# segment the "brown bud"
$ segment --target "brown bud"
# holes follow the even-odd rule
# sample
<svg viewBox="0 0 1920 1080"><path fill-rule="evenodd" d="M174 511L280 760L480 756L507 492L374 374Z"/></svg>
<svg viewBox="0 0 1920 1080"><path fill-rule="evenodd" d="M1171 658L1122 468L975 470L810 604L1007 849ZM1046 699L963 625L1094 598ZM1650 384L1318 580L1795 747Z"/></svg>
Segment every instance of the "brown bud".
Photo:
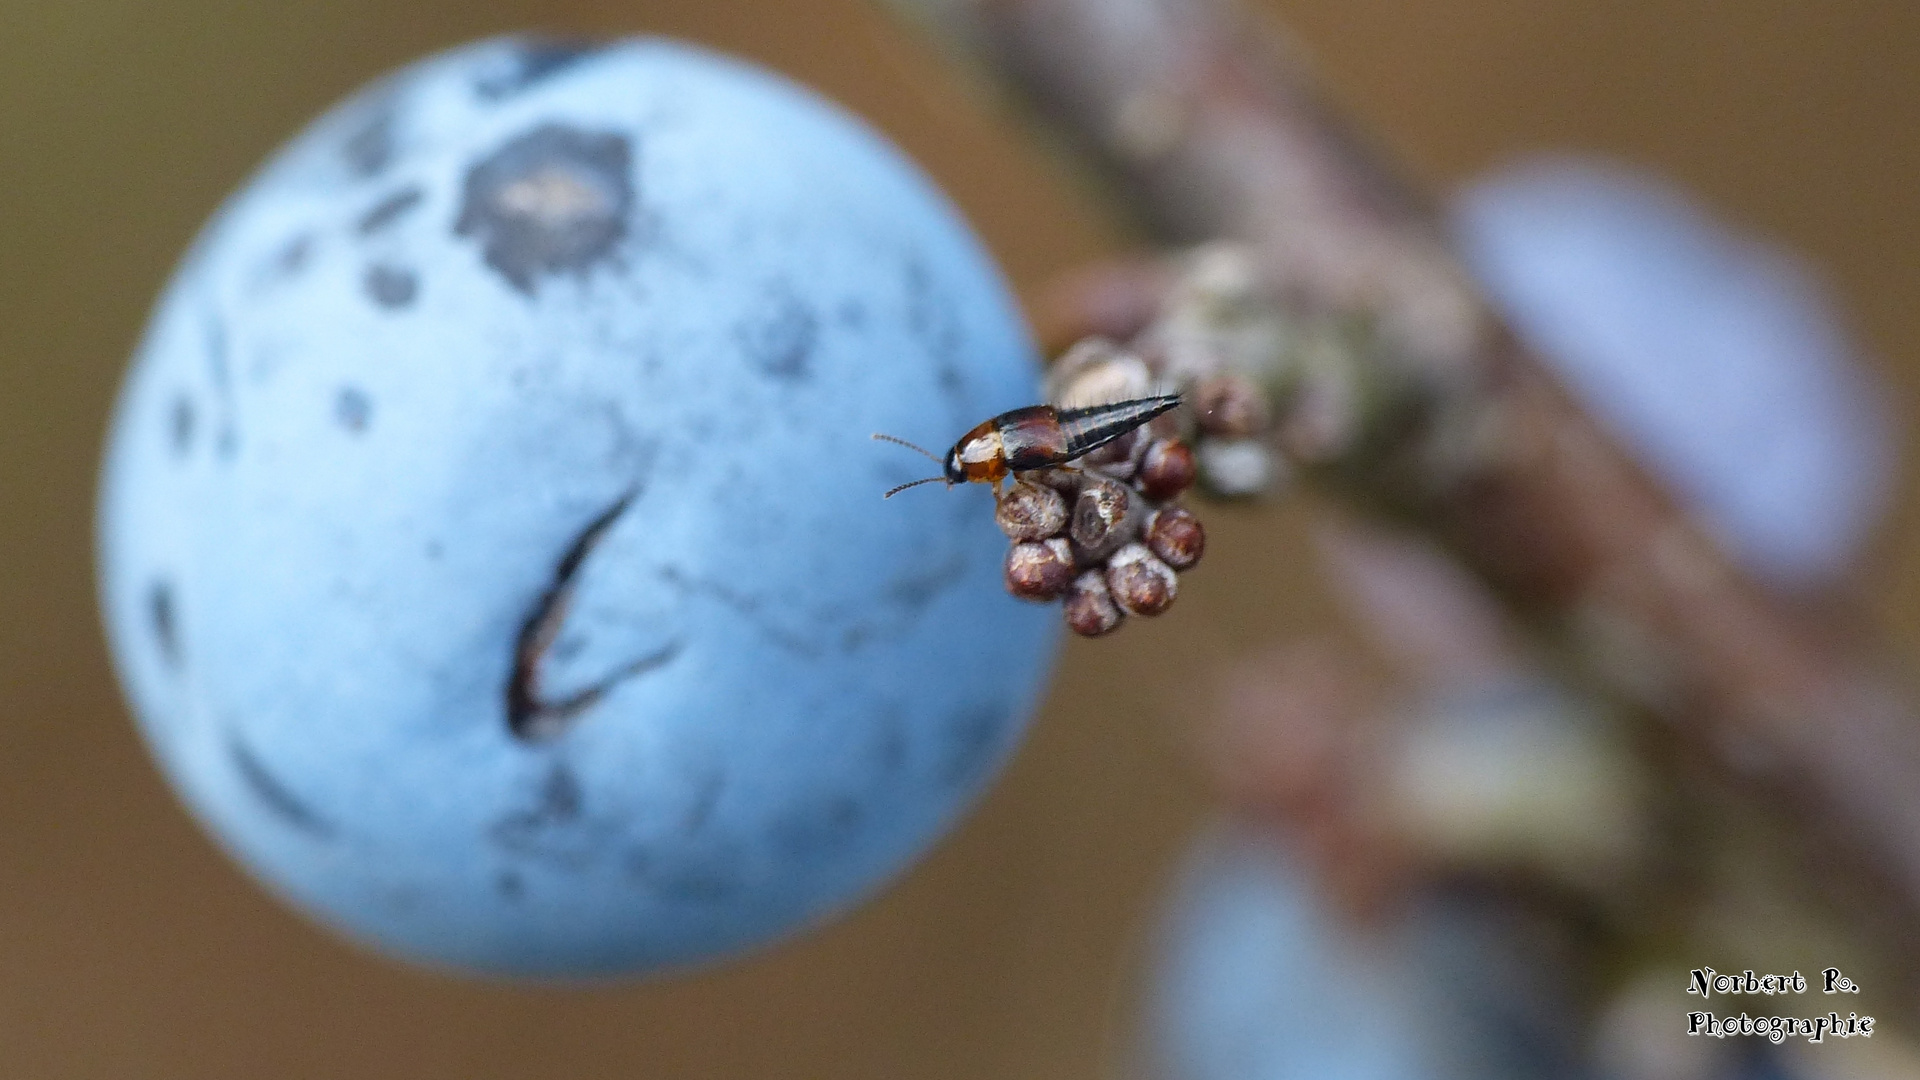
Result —
<svg viewBox="0 0 1920 1080"><path fill-rule="evenodd" d="M1143 395L1151 384L1151 375L1144 361L1130 350L1104 339L1092 338L1079 342L1055 363L1048 375L1049 398L1062 408L1073 408L1125 400Z"/></svg>
<svg viewBox="0 0 1920 1080"><path fill-rule="evenodd" d="M1198 563L1205 549L1205 535L1202 525L1195 515L1181 507L1168 507L1157 511L1148 523L1145 533L1146 541L1153 554L1175 570L1182 571L1190 569Z"/></svg>
<svg viewBox="0 0 1920 1080"><path fill-rule="evenodd" d="M1068 533L1084 561L1099 561L1127 539L1126 525L1134 502L1125 486L1112 480L1090 477L1076 498Z"/></svg>
<svg viewBox="0 0 1920 1080"><path fill-rule="evenodd" d="M1146 451L1138 472L1137 481L1146 495L1154 500L1167 500L1175 497L1192 485L1196 477L1197 467L1193 452L1183 441L1176 439L1162 439L1154 442Z"/></svg>
<svg viewBox="0 0 1920 1080"><path fill-rule="evenodd" d="M1067 522L1067 503L1060 493L1048 487L1016 480L1009 491L998 503L995 514L996 522L1006 535L1015 541L1038 540L1057 535L1063 531Z"/></svg>
<svg viewBox="0 0 1920 1080"><path fill-rule="evenodd" d="M1064 614L1069 627L1083 636L1094 637L1104 635L1118 628L1125 615L1114 602L1105 576L1099 570L1090 570L1080 575L1069 588L1064 605Z"/></svg>
<svg viewBox="0 0 1920 1080"><path fill-rule="evenodd" d="M1048 540L1016 543L1009 549L1005 566L1005 578L1008 591L1016 597L1040 601L1052 600L1073 584L1075 571L1070 545L1062 537Z"/></svg>
<svg viewBox="0 0 1920 1080"><path fill-rule="evenodd" d="M1257 384L1243 375L1227 373L1201 380L1188 394L1200 429L1207 434L1225 438L1246 438L1264 431L1270 423L1270 409L1266 395Z"/></svg>
<svg viewBox="0 0 1920 1080"><path fill-rule="evenodd" d="M1042 485L1062 494L1070 504L1075 499L1085 478L1083 473L1073 468L1043 468L1020 474L1023 480Z"/></svg>
<svg viewBox="0 0 1920 1080"><path fill-rule="evenodd" d="M1084 467L1097 470L1103 475L1124 481L1133 476L1137 467L1138 451L1142 445L1144 433L1135 429L1082 456L1078 461Z"/></svg>
<svg viewBox="0 0 1920 1080"><path fill-rule="evenodd" d="M1109 561L1106 578L1114 602L1127 613L1142 616L1157 616L1172 604L1177 592L1177 581L1175 572L1151 553L1144 544L1134 543L1122 547Z"/></svg>

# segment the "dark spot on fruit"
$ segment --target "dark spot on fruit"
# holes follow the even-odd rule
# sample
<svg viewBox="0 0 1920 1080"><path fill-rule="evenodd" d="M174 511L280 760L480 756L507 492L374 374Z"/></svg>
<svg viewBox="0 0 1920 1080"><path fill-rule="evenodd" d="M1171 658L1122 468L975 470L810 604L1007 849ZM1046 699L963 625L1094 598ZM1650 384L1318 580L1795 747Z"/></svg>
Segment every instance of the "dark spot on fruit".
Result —
<svg viewBox="0 0 1920 1080"><path fill-rule="evenodd" d="M334 416L337 423L348 431L358 434L366 430L371 419L372 402L366 393L356 387L346 385L337 392L334 403Z"/></svg>
<svg viewBox="0 0 1920 1080"><path fill-rule="evenodd" d="M905 708L896 703L891 703L883 707L878 719L877 732L873 748L873 758L878 771L888 774L900 771L906 764L908 757L907 721Z"/></svg>
<svg viewBox="0 0 1920 1080"><path fill-rule="evenodd" d="M223 391L228 388L230 379L229 344L226 326L220 318L210 313L204 318L203 327L209 375L215 387Z"/></svg>
<svg viewBox="0 0 1920 1080"><path fill-rule="evenodd" d="M176 456L184 457L190 451L196 423L196 415L192 399L183 393L173 399L168 418L168 435L170 446Z"/></svg>
<svg viewBox="0 0 1920 1080"><path fill-rule="evenodd" d="M375 895L376 902L387 911L404 916L418 911L424 899L424 893L421 887L413 884L401 883L379 888Z"/></svg>
<svg viewBox="0 0 1920 1080"><path fill-rule="evenodd" d="M984 772L998 751L1012 714L1011 708L1005 702L981 702L964 708L952 715L942 729L942 746L936 772L938 781L950 785L968 783Z"/></svg>
<svg viewBox="0 0 1920 1080"><path fill-rule="evenodd" d="M774 842L796 860L806 860L845 846L860 829L865 819L865 809L857 800L845 795L840 795L801 808L772 824L771 831Z"/></svg>
<svg viewBox="0 0 1920 1080"><path fill-rule="evenodd" d="M272 258L271 269L274 276L283 279L290 279L300 274L310 263L314 246L314 237L304 233L287 240Z"/></svg>
<svg viewBox="0 0 1920 1080"><path fill-rule="evenodd" d="M368 105L341 145L340 153L348 168L359 177L371 177L383 171L392 161L395 153L395 104L389 97Z"/></svg>
<svg viewBox="0 0 1920 1080"><path fill-rule="evenodd" d="M937 370L937 381L942 393L951 399L957 397L965 391L965 380L959 369L950 363L942 363Z"/></svg>
<svg viewBox="0 0 1920 1080"><path fill-rule="evenodd" d="M293 793L275 774L270 771L247 744L237 734L229 733L228 740L229 755L238 774L247 788L266 810L284 823L302 832L321 838L328 838L335 834L333 827Z"/></svg>
<svg viewBox="0 0 1920 1080"><path fill-rule="evenodd" d="M218 408L215 441L216 456L223 460L231 460L237 455L238 441L231 383L230 344L227 328L223 320L210 312L202 320L209 377L213 385Z"/></svg>
<svg viewBox="0 0 1920 1080"><path fill-rule="evenodd" d="M800 380L810 375L810 359L818 334L818 321L812 309L784 283L766 288L761 302L748 320L736 329L736 337L750 364L762 374L785 380Z"/></svg>
<svg viewBox="0 0 1920 1080"><path fill-rule="evenodd" d="M505 871L496 876L495 883L495 890L500 897L509 902L518 902L524 897L525 889L525 882L521 875L512 871Z"/></svg>
<svg viewBox="0 0 1920 1080"><path fill-rule="evenodd" d="M535 814L540 820L557 823L577 819L582 813L582 790L577 776L563 763L555 763L540 790L540 799Z"/></svg>
<svg viewBox="0 0 1920 1080"><path fill-rule="evenodd" d="M494 823L490 833L501 846L525 854L553 853L562 850L555 845L551 834L575 824L582 818L584 795L577 776L564 762L555 762L542 780L531 806L509 812Z"/></svg>
<svg viewBox="0 0 1920 1080"><path fill-rule="evenodd" d="M903 573L890 580L885 587L884 594L888 602L901 608L909 615L918 615L942 592L959 583L965 577L966 559L963 553L957 551L940 563L921 570Z"/></svg>
<svg viewBox="0 0 1920 1080"><path fill-rule="evenodd" d="M584 40L537 38L520 43L509 69L487 74L476 81L475 92L483 99L497 101L519 93L536 84L577 64L604 48L601 44Z"/></svg>
<svg viewBox="0 0 1920 1080"><path fill-rule="evenodd" d="M149 589L147 599L148 618L158 653L169 668L177 669L181 666L182 654L178 626L178 615L172 586L166 579L154 581Z"/></svg>
<svg viewBox="0 0 1920 1080"><path fill-rule="evenodd" d="M363 282L364 290L374 302L384 308L395 309L404 308L413 302L419 289L416 275L410 270L385 264L374 264L366 270Z"/></svg>
<svg viewBox="0 0 1920 1080"><path fill-rule="evenodd" d="M617 823L590 817L586 812L586 797L578 777L565 762L554 762L540 781L530 805L509 812L494 821L487 834L497 847L515 856L535 860L554 869L579 872L605 857L618 835Z"/></svg>
<svg viewBox="0 0 1920 1080"><path fill-rule="evenodd" d="M485 261L517 290L532 296L538 277L566 272L581 277L610 254L625 235L634 194L631 178L633 152L628 140L620 134L591 132L549 122L513 139L466 172L463 203L454 233L479 241Z"/></svg>
<svg viewBox="0 0 1920 1080"><path fill-rule="evenodd" d="M939 288L918 255L909 255L904 265L904 290L908 329L921 343L935 364L937 381L942 393L951 400L960 398L966 387L961 365L964 341L960 320L944 290Z"/></svg>
<svg viewBox="0 0 1920 1080"><path fill-rule="evenodd" d="M683 820L684 831L691 833L700 831L708 823L725 787L725 779L722 773L714 772L703 776L698 785Z"/></svg>
<svg viewBox="0 0 1920 1080"><path fill-rule="evenodd" d="M376 203L361 216L356 225L356 231L363 236L370 236L383 230L423 202L425 194L418 185L409 185L394 192Z"/></svg>
<svg viewBox="0 0 1920 1080"><path fill-rule="evenodd" d="M723 900L740 890L739 854L727 851L705 852L688 856L662 857L650 849L631 850L624 859L625 872L632 878L665 899L695 906L709 905Z"/></svg>

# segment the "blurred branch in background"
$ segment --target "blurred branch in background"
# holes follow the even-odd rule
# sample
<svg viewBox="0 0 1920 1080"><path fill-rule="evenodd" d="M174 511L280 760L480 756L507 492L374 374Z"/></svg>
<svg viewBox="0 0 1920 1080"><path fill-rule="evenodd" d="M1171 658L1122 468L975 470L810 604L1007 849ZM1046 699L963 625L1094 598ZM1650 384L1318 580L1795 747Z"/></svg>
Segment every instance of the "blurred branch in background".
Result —
<svg viewBox="0 0 1920 1080"><path fill-rule="evenodd" d="M1755 576L1707 524L1690 516L1569 396L1529 347L1490 309L1422 200L1406 191L1328 110L1284 37L1223 0L894 0L1062 132L1163 245L1229 240L1244 246L1172 268L1157 262L1097 269L1065 289L1049 320L1055 345L1093 334L1129 340L1189 392L1254 385L1273 414L1250 423L1220 423L1215 446L1201 445L1203 481L1236 495L1277 485L1287 462L1355 506L1419 532L1460 561L1541 644L1564 677L1598 690L1613 708L1650 711L1679 734L1674 760L1738 791L1751 830L1832 888L1828 896L1871 941L1912 1008L1920 938L1920 731L1910 693L1856 613L1806 575ZM1243 467L1251 438L1279 454L1261 468ZM1267 317L1270 332L1243 332Z"/></svg>

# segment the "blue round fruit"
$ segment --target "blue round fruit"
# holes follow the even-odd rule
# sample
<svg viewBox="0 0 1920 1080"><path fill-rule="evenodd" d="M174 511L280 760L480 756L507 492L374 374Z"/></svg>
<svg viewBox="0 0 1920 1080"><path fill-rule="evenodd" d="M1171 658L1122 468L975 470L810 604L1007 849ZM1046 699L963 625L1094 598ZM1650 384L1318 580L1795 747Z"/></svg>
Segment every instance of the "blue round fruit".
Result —
<svg viewBox="0 0 1920 1080"><path fill-rule="evenodd" d="M1038 399L1035 356L1001 278L957 213L899 153L835 106L772 75L681 44L642 39L588 47L503 39L452 51L389 77L327 114L271 161L210 223L164 293L123 388L112 425L98 515L102 605L119 673L153 751L187 803L236 857L279 894L355 938L420 961L489 971L571 975L630 972L696 961L774 939L852 904L925 850L983 788L1018 738L1050 661L1058 618L1008 598L999 583L1004 547L984 489L879 498L926 463L868 438L876 430L940 446L988 415Z"/></svg>
<svg viewBox="0 0 1920 1080"><path fill-rule="evenodd" d="M1466 255L1495 302L1574 394L1679 499L1750 572L1783 589L1812 589L1829 583L1850 567L1889 500L1896 456L1885 395L1817 278L1796 256L1729 226L1684 191L1645 172L1599 158L1550 154L1520 161L1477 180L1456 203L1455 224Z"/></svg>
<svg viewBox="0 0 1920 1080"><path fill-rule="evenodd" d="M1196 837L1160 918L1140 1027L1143 1074L1164 1080L1400 1080L1441 1075L1420 993L1391 933L1366 934L1331 911L1279 836L1245 823L1226 821Z"/></svg>

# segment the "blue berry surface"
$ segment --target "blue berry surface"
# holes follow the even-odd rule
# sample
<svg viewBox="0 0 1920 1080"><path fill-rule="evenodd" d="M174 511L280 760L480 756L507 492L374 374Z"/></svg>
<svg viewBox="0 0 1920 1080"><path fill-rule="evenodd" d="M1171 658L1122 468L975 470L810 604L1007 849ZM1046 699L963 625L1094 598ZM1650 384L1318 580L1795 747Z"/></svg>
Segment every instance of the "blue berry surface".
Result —
<svg viewBox="0 0 1920 1080"><path fill-rule="evenodd" d="M932 465L868 435L885 430L939 448L983 418L1039 398L1033 350L1000 276L953 208L897 151L827 101L747 65L667 41L637 40L590 46L498 39L430 58L349 99L292 142L217 214L167 287L123 388L110 434L98 521L102 603L120 676L156 757L194 812L271 889L356 939L425 963L498 972L595 976L690 963L777 938L858 901L927 848L983 788L1018 739L1053 654L1057 616L1006 596L988 492L924 489L883 504L879 493Z"/></svg>

